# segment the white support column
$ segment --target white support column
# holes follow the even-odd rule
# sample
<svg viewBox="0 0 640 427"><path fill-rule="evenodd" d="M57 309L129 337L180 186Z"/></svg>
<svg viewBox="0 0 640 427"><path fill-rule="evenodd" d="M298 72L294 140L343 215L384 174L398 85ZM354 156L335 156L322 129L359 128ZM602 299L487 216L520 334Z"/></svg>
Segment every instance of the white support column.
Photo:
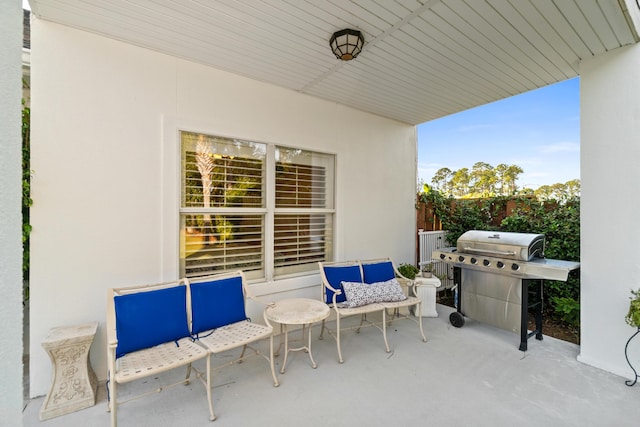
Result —
<svg viewBox="0 0 640 427"><path fill-rule="evenodd" d="M640 179L640 80L637 76L640 69L640 45L632 45L584 61L580 67L581 83L581 264L581 341L579 361L631 378L632 372L625 360L624 345L635 329L625 323L624 319L629 306L630 290L640 288L640 240L638 183Z"/></svg>
<svg viewBox="0 0 640 427"><path fill-rule="evenodd" d="M0 0L0 82L0 162L0 241L0 326L0 389L0 422L4 425L22 425L23 392L22 379L23 370L22 355L23 350L22 333L22 267L21 216L21 109L22 9L20 0Z"/></svg>

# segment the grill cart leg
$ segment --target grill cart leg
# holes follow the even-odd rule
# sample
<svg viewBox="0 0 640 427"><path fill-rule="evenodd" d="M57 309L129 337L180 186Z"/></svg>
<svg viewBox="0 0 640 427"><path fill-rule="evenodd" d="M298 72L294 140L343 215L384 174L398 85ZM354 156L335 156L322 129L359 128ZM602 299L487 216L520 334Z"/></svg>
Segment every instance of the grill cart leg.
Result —
<svg viewBox="0 0 640 427"><path fill-rule="evenodd" d="M542 325L542 302L543 280L537 279L522 279L522 291L521 326L521 340L519 348L520 351L527 351L527 339L535 334L537 340L543 340ZM530 333L528 331L528 312L529 308L535 308L535 325L536 329ZM529 297L535 295L535 301L530 304L529 301ZM529 293L531 284L535 285L535 288L531 294Z"/></svg>
<svg viewBox="0 0 640 427"><path fill-rule="evenodd" d="M454 266L453 271L454 287L457 291L457 299L456 303L457 311L450 314L449 318L450 322L454 327L459 328L463 326L465 322L464 316L462 312L462 298L461 275L461 268Z"/></svg>
<svg viewBox="0 0 640 427"><path fill-rule="evenodd" d="M535 315L536 327L537 332L536 337L537 340L543 340L543 335L542 331L543 325L542 320L543 298L543 280L536 280L538 288L536 289L538 298L537 302L535 303L536 307Z"/></svg>

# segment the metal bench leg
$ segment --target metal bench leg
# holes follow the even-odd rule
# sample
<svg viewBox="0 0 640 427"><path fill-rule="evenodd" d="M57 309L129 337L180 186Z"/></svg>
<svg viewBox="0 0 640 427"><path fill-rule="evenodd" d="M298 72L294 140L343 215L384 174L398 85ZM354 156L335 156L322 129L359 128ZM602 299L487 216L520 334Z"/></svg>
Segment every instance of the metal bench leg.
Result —
<svg viewBox="0 0 640 427"><path fill-rule="evenodd" d="M386 330L386 309L383 309L382 311L383 315L382 328L386 351L388 353L391 351L389 346L388 344Z"/></svg>
<svg viewBox="0 0 640 427"><path fill-rule="evenodd" d="M210 416L210 420L213 421L216 419L213 408L211 386L211 354L209 353L206 359L206 384L205 384L207 391L207 396L209 408Z"/></svg>
<svg viewBox="0 0 640 427"><path fill-rule="evenodd" d="M187 366L186 376L185 378L184 385L189 385L190 381L190 377L191 373L192 365L190 362Z"/></svg>
<svg viewBox="0 0 640 427"><path fill-rule="evenodd" d="M108 403L108 411L110 411L111 415L110 419L111 423L111 427L117 427L117 405L116 388L115 375L114 377L110 379L108 389L108 394L109 398Z"/></svg>
<svg viewBox="0 0 640 427"><path fill-rule="evenodd" d="M422 321L421 306L421 302L417 304L416 303L416 308L418 315L418 321L420 333L422 337L423 342L427 342L428 341L424 333Z"/></svg>
<svg viewBox="0 0 640 427"><path fill-rule="evenodd" d="M341 351L340 332L341 328L340 323L340 315L338 312L336 320L336 337L338 356L338 360L341 364L344 362Z"/></svg>
<svg viewBox="0 0 640 427"><path fill-rule="evenodd" d="M364 314L361 314L361 320L359 325L357 329L356 328L356 333L360 333L361 329L361 328L365 322L366 321L367 321L366 313L362 313Z"/></svg>

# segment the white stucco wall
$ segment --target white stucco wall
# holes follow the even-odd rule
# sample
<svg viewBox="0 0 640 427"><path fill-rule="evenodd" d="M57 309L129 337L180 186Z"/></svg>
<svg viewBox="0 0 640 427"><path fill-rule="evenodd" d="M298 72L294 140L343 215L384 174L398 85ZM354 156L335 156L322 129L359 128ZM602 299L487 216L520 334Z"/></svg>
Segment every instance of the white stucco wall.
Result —
<svg viewBox="0 0 640 427"><path fill-rule="evenodd" d="M176 127L333 153L337 154L337 188L336 257L342 259L392 256L397 263L415 261L415 181L416 136L414 127L122 43L37 19L32 25L32 145L33 193L31 257L31 396L45 394L50 376L49 361L40 344L50 327L96 320L101 323L90 358L100 380L106 378L104 318L107 288L151 282L177 277L177 154ZM316 274L307 278L251 285L256 294L278 298L291 295L319 296L319 279Z"/></svg>
<svg viewBox="0 0 640 427"><path fill-rule="evenodd" d="M635 329L625 324L624 318L628 309L630 289L640 289L640 228L639 224L640 200L638 193L640 178L640 80L637 75L640 68L640 45L619 49L602 56L585 61L581 65L581 198L581 348L578 360L627 377L634 376L624 357L624 345Z"/></svg>
<svg viewBox="0 0 640 427"><path fill-rule="evenodd" d="M0 397L0 425L21 425L21 420L23 397L22 386L22 297L21 182L21 59L22 37L22 10L20 2L16 0L0 0L0 176L0 296Z"/></svg>

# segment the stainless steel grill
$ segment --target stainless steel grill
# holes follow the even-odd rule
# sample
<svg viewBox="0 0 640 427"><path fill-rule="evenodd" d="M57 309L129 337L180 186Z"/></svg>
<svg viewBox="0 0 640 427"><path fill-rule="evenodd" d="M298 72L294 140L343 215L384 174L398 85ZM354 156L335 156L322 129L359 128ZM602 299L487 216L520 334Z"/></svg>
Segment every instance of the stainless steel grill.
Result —
<svg viewBox="0 0 640 427"><path fill-rule="evenodd" d="M454 280L458 293L457 311L449 315L452 326L463 327L466 316L521 335L520 350L526 351L528 338L535 335L537 339L542 340L542 301L544 280L566 281L570 271L579 268L580 264L576 262L548 259L544 258L545 235L539 234L496 232L473 230L465 233L458 238L456 247L445 248L433 251L432 259L446 262L454 267ZM534 308L536 317L536 330L528 332L528 308Z"/></svg>

